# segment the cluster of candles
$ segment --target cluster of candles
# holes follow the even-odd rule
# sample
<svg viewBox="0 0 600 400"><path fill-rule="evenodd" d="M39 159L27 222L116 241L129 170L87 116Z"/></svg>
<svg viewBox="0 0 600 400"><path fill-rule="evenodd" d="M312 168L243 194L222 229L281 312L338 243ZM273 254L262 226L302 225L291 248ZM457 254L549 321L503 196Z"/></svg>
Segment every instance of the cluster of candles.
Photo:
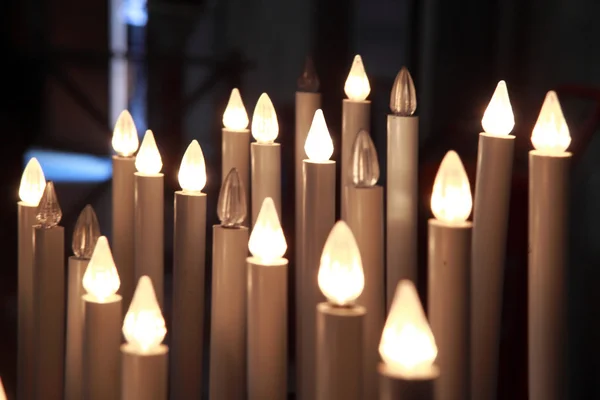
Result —
<svg viewBox="0 0 600 400"><path fill-rule="evenodd" d="M296 316L296 392L299 399L495 399L502 280L512 165L514 120L505 82L500 81L481 122L486 132L480 134L475 201L461 159L451 150L442 161L432 190L428 254L428 321L416 289L416 248L418 139L415 88L407 68L402 68L393 85L388 123L388 178L385 205L376 150L368 132L370 119L369 82L360 56L356 56L344 88L341 181L336 188L334 146L321 110L318 79L309 60L296 92L296 259L294 269ZM206 167L201 147L194 139L184 154L178 176L182 190L175 193L173 294L169 349L162 342L168 332L160 309L164 309L164 180L161 157L152 132L148 129L139 148L135 123L125 110L116 123L113 138L113 253L91 206L86 206L75 225L65 290L64 231L60 225L61 211L52 182L46 182L40 163L31 158L24 171L19 192L19 299L18 398L23 399L166 399L169 386L172 399L199 399L202 395L206 218ZM221 224L213 227L209 392L210 399L285 399L288 391L288 275L287 244L281 226L281 153L275 109L267 94L260 95L250 129L257 142L250 143L249 120L238 89L233 90L224 116L222 182L217 211ZM530 153L530 291L529 295L530 399L562 399L563 382L565 234L570 135L555 92L548 92L531 138L536 149ZM335 222L336 192L339 188L342 220ZM474 208L473 223L467 221Z"/></svg>

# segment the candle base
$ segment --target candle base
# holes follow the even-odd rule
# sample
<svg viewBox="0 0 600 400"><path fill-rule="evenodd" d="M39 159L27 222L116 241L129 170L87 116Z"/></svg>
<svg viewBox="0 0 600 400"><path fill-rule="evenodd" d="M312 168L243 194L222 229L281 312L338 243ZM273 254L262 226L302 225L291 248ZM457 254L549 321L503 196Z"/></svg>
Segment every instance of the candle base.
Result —
<svg viewBox="0 0 600 400"><path fill-rule="evenodd" d="M251 173L252 199L251 203L252 217L252 225L256 221L264 199L268 197L272 198L281 221L282 217L281 208L281 146L277 143L265 144L254 142L251 145Z"/></svg>
<svg viewBox="0 0 600 400"><path fill-rule="evenodd" d="M223 182L232 168L236 168L244 188L246 196L246 204L250 207L250 195L251 191L250 184L250 173L249 169L250 163L250 131L247 129L236 131L223 128L222 131L222 177L221 182ZM243 222L243 226L248 226L249 222L248 215Z"/></svg>

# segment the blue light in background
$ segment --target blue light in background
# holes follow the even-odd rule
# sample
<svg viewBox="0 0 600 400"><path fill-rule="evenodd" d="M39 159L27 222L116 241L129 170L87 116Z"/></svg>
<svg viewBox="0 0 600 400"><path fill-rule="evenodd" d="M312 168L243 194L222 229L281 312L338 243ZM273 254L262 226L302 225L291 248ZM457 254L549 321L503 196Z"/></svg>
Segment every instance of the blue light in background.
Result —
<svg viewBox="0 0 600 400"><path fill-rule="evenodd" d="M147 25L148 17L146 0L125 0L122 7L122 11L124 20L129 25L141 27Z"/></svg>
<svg viewBox="0 0 600 400"><path fill-rule="evenodd" d="M112 173L112 161L110 156L102 157L87 154L63 152L51 150L35 149L30 149L25 153L24 160L24 167L32 157L37 158L44 172L46 179L58 182L103 182L111 179Z"/></svg>

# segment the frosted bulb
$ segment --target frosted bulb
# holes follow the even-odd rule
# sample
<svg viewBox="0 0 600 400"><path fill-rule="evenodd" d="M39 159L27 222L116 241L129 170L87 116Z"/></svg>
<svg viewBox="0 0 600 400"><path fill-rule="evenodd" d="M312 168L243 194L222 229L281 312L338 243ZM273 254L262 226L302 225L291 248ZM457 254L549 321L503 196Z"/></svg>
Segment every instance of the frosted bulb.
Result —
<svg viewBox="0 0 600 400"><path fill-rule="evenodd" d="M401 116L411 116L416 112L417 104L416 91L412 77L408 69L403 66L395 78L390 97L390 108L393 114Z"/></svg>
<svg viewBox="0 0 600 400"><path fill-rule="evenodd" d="M129 309L125 317L122 331L128 343L136 349L139 353L146 354L151 353L159 347L167 333L165 322L160 309L155 293L151 279L147 276L142 276L139 280Z"/></svg>
<svg viewBox="0 0 600 400"><path fill-rule="evenodd" d="M247 214L247 209L245 189L236 168L232 168L226 177L222 185L219 195L217 209L218 216L222 226L227 227L240 227Z"/></svg>
<svg viewBox="0 0 600 400"><path fill-rule="evenodd" d="M97 241L91 258L84 274L82 283L84 288L88 294L93 296L99 302L103 302L117 292L120 286L120 279L118 273L107 238L102 235Z"/></svg>
<svg viewBox="0 0 600 400"><path fill-rule="evenodd" d="M0 379L0 400L7 400L7 398L3 384L1 378Z"/></svg>
<svg viewBox="0 0 600 400"><path fill-rule="evenodd" d="M550 154L559 154L564 152L570 144L571 140L569 129L566 123L556 92L550 90L546 96L541 110L535 126L533 130L531 140L536 150Z"/></svg>
<svg viewBox="0 0 600 400"><path fill-rule="evenodd" d="M231 93L227 106L223 115L223 123L226 129L237 131L241 131L247 129L249 122L248 116L238 89L234 88Z"/></svg>
<svg viewBox="0 0 600 400"><path fill-rule="evenodd" d="M329 301L334 304L343 306L351 303L360 296L364 288L364 275L361 256L356 241L352 232L348 225L343 221L338 221L332 229L325 243L320 260L320 265L318 275L318 284L322 292Z"/></svg>
<svg viewBox="0 0 600 400"><path fill-rule="evenodd" d="M41 166L36 158L31 158L27 164L23 172L20 183L19 192L19 196L22 202L28 206L37 207L46 187L46 180Z"/></svg>
<svg viewBox="0 0 600 400"><path fill-rule="evenodd" d="M314 63L312 57L308 56L305 61L304 69L302 75L297 79L298 90L301 92L318 92L320 84L318 76L315 69Z"/></svg>
<svg viewBox="0 0 600 400"><path fill-rule="evenodd" d="M178 175L178 178L180 185L185 192L201 192L205 186L207 180L205 160L202 150L197 140L193 140L188 147L182 159Z"/></svg>
<svg viewBox="0 0 600 400"><path fill-rule="evenodd" d="M135 165L138 172L148 175L154 175L159 174L162 168L162 160L153 134L151 130L147 130L142 141L140 148L135 161Z"/></svg>
<svg viewBox="0 0 600 400"><path fill-rule="evenodd" d="M266 144L273 143L277 137L279 129L276 112L269 96L264 92L260 97L255 108L252 120L252 134L258 143Z"/></svg>
<svg viewBox="0 0 600 400"><path fill-rule="evenodd" d="M266 197L263 202L249 239L248 247L252 255L260 260L265 264L270 264L282 258L287 249L287 244L280 223L276 208L272 198Z"/></svg>
<svg viewBox="0 0 600 400"><path fill-rule="evenodd" d="M305 142L304 149L306 154L311 161L318 162L323 162L329 160L334 151L333 143L326 124L322 110L318 109L315 113Z"/></svg>
<svg viewBox="0 0 600 400"><path fill-rule="evenodd" d="M350 169L352 181L356 187L373 187L379 179L380 173L378 158L374 144L367 130L361 130L357 135L353 144L351 156L351 169Z"/></svg>
<svg viewBox="0 0 600 400"><path fill-rule="evenodd" d="M495 91L489 104L484 113L482 120L482 126L485 132L492 135L501 136L509 135L514 127L515 123L514 117L505 81L501 80L498 83Z"/></svg>
<svg viewBox="0 0 600 400"><path fill-rule="evenodd" d="M50 228L58 225L62 217L62 212L55 191L53 181L48 181L41 199L38 206L36 218L40 225L45 228Z"/></svg>
<svg viewBox="0 0 600 400"><path fill-rule="evenodd" d="M440 166L435 179L431 200L431 208L434 215L438 220L451 224L460 224L467 220L472 210L472 198L470 184L466 172L458 154L454 151L449 151L445 156Z"/></svg>
<svg viewBox="0 0 600 400"><path fill-rule="evenodd" d="M72 250L76 257L84 259L89 259L92 255L97 241L100 236L100 226L96 215L92 206L88 204L84 208L80 214L75 225L72 243Z"/></svg>
<svg viewBox="0 0 600 400"><path fill-rule="evenodd" d="M352 66L344 86L344 90L349 99L353 101L364 101L370 93L370 86L361 57L360 55L355 55Z"/></svg>
<svg viewBox="0 0 600 400"><path fill-rule="evenodd" d="M133 155L138 148L139 142L137 130L131 114L127 110L123 110L120 114L115 125L113 133L112 142L113 148L117 154L123 157L128 157Z"/></svg>
<svg viewBox="0 0 600 400"><path fill-rule="evenodd" d="M436 359L438 351L434 337L421 304L414 284L408 280L401 280L397 287L389 313L383 331L379 347L379 352L387 367L397 373L408 377L412 376L427 375Z"/></svg>

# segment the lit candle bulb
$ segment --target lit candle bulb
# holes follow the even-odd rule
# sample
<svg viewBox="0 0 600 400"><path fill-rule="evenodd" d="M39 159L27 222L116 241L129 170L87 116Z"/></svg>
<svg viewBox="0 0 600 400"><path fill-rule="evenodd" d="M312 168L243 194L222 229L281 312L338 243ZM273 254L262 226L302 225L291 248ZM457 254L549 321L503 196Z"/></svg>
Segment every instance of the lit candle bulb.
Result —
<svg viewBox="0 0 600 400"><path fill-rule="evenodd" d="M2 382L1 377L0 379L0 400L7 400L6 394Z"/></svg>
<svg viewBox="0 0 600 400"><path fill-rule="evenodd" d="M328 161L333 153L334 148L333 143L326 124L322 110L320 108L315 112L313 120L306 139L304 147L306 154L311 161L316 162L321 162Z"/></svg>
<svg viewBox="0 0 600 400"><path fill-rule="evenodd" d="M234 88L231 93L227 106L223 115L223 124L226 129L237 131L247 130L249 122L248 116L239 91L238 88Z"/></svg>
<svg viewBox="0 0 600 400"><path fill-rule="evenodd" d="M92 206L88 204L84 208L80 214L76 222L73 233L72 248L74 255L79 258L90 259L93 253L97 241L100 236L100 226L95 212Z"/></svg>
<svg viewBox="0 0 600 400"><path fill-rule="evenodd" d="M154 175L159 174L162 168L162 161L161 156L156 144L154 136L151 130L147 130L136 158L135 165L138 172L145 175Z"/></svg>
<svg viewBox="0 0 600 400"><path fill-rule="evenodd" d="M460 224L467 220L472 211L472 199L469 181L463 165L457 153L453 151L449 151L442 161L435 179L431 201L431 208L433 213L437 219L448 224Z"/></svg>
<svg viewBox="0 0 600 400"><path fill-rule="evenodd" d="M207 181L205 160L202 150L197 140L193 140L188 147L182 159L178 177L180 185L184 192L197 193L201 192Z"/></svg>
<svg viewBox="0 0 600 400"><path fill-rule="evenodd" d="M91 258L83 278L83 286L89 295L93 297L95 301L101 303L107 300L117 292L120 286L120 280L106 236L101 236L97 241Z"/></svg>
<svg viewBox="0 0 600 400"><path fill-rule="evenodd" d="M281 227L275 204L271 198L266 198L263 203L251 233L248 244L249 251L261 264L268 265L281 260L287 249L287 243Z"/></svg>
<svg viewBox="0 0 600 400"><path fill-rule="evenodd" d="M509 135L514 127L515 123L514 117L505 81L501 80L498 83L495 91L488 106L485 111L481 122L485 132L491 135L500 136L504 136Z"/></svg>
<svg viewBox="0 0 600 400"><path fill-rule="evenodd" d="M378 158L376 150L368 131L364 130L361 130L356 137L352 150L352 163L351 167L352 181L355 186L363 188L372 187L377 183L380 173Z"/></svg>
<svg viewBox="0 0 600 400"><path fill-rule="evenodd" d="M139 144L138 133L132 117L128 110L123 110L120 114L113 130L112 143L113 148L118 155L122 157L130 157L137 151Z"/></svg>
<svg viewBox="0 0 600 400"><path fill-rule="evenodd" d="M38 206L36 218L39 224L44 228L51 228L58 225L62 217L62 211L58 202L53 182L48 180Z"/></svg>
<svg viewBox="0 0 600 400"><path fill-rule="evenodd" d="M535 126L532 133L531 140L536 150L540 151L549 155L561 154L565 152L571 141L570 133L563 114L556 92L550 90L546 96Z"/></svg>
<svg viewBox="0 0 600 400"><path fill-rule="evenodd" d="M412 77L408 69L403 66L397 75L394 82L390 96L390 108L393 114L397 116L411 116L416 112L417 104L416 91Z"/></svg>
<svg viewBox="0 0 600 400"><path fill-rule="evenodd" d="M246 216L247 210L245 191L237 169L232 168L226 177L222 185L219 195L217 209L217 213L222 226L232 228L240 227Z"/></svg>
<svg viewBox="0 0 600 400"><path fill-rule="evenodd" d="M345 83L344 90L349 99L353 101L365 101L370 92L370 85L365 70L362 59L360 55L355 55L349 74Z"/></svg>
<svg viewBox="0 0 600 400"><path fill-rule="evenodd" d="M30 159L23 172L21 179L19 190L19 196L24 205L36 207L38 205L46 187L46 180L41 166L35 157Z"/></svg>
<svg viewBox="0 0 600 400"><path fill-rule="evenodd" d="M277 117L274 107L269 96L264 92L259 98L255 108L252 120L252 135L258 143L265 144L270 144L274 142L278 135L279 129Z"/></svg>

